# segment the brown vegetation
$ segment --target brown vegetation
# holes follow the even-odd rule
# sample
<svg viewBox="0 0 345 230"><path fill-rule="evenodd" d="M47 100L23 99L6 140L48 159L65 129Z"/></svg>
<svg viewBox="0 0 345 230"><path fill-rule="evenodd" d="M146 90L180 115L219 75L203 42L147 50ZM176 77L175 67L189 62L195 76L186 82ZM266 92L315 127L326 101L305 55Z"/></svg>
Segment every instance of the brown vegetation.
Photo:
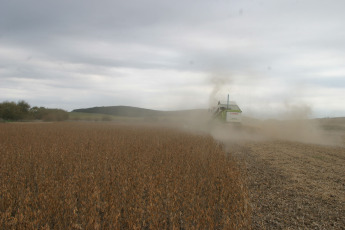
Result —
<svg viewBox="0 0 345 230"><path fill-rule="evenodd" d="M250 227L247 193L237 164L223 152L222 147L209 136L194 135L166 128L122 125L107 123L98 124L88 123L71 123L9 124L0 124L0 228L5 229L245 229Z"/></svg>

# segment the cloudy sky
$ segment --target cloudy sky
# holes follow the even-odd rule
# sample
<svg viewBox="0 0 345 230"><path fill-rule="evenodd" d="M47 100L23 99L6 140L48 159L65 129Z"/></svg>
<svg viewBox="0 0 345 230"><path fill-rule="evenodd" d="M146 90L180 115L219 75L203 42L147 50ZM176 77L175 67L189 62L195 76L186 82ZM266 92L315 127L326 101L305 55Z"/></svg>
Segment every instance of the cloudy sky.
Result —
<svg viewBox="0 0 345 230"><path fill-rule="evenodd" d="M225 100L229 92L231 100L236 101L247 115L263 117L278 116L292 110L310 111L311 117L345 116L345 1L341 0L201 0L125 0L104 0L100 1L82 0L0 0L0 101L11 101L26 100L32 106L43 106L51 108L62 108L70 111L74 109L98 106L125 105L164 110L207 108L216 100Z"/></svg>

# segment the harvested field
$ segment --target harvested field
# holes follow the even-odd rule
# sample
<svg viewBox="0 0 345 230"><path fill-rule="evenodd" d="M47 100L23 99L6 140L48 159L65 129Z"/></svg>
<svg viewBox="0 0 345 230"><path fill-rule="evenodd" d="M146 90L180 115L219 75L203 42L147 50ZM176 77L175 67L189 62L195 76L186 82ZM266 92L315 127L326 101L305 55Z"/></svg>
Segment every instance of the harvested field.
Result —
<svg viewBox="0 0 345 230"><path fill-rule="evenodd" d="M248 179L248 186L253 213L253 229L344 229L345 223L345 173L344 169L345 161L345 149L338 147L322 146L284 141L271 141L262 143L254 143L243 145L236 145L232 144L228 146L230 153L246 165L246 171Z"/></svg>
<svg viewBox="0 0 345 230"><path fill-rule="evenodd" d="M237 136L233 134L235 130L229 130L227 137L222 139L228 153L233 156L244 165L243 172L248 177L248 188L250 196L250 202L252 209L252 229L345 229L345 136L341 128L344 123L334 125L333 130L320 128L314 124L298 122L298 126L288 126L284 123L279 123L259 129L254 132L245 129L241 132L237 132ZM275 135L266 135L271 132Z"/></svg>
<svg viewBox="0 0 345 230"><path fill-rule="evenodd" d="M32 123L0 124L0 228L5 229L212 229L243 229L250 228L250 214L247 191L237 163L226 157L221 145L214 141L212 137L207 135L197 135L168 128L144 126L134 126L109 123Z"/></svg>

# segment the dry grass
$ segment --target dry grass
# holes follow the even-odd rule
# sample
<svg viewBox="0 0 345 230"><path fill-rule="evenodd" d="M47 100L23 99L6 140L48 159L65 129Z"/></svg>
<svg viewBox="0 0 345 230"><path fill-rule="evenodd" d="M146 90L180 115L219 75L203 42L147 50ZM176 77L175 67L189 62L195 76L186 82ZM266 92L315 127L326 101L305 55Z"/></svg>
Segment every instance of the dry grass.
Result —
<svg viewBox="0 0 345 230"><path fill-rule="evenodd" d="M108 124L72 123L30 124L0 124L0 228L5 229L243 229L250 228L250 212L247 201L247 193L237 165L231 158L227 158L221 147L209 136L199 136L166 128Z"/></svg>

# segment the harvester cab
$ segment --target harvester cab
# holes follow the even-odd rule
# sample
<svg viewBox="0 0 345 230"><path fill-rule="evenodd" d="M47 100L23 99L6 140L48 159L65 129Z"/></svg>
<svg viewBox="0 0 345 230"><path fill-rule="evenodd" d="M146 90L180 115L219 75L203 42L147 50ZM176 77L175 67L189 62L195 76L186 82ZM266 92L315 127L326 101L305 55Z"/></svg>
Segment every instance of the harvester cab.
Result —
<svg viewBox="0 0 345 230"><path fill-rule="evenodd" d="M222 103L219 101L217 106L213 107L212 111L213 113L213 119L215 119L225 123L230 123L241 124L242 120L242 112L238 105L233 101L229 101L229 96L228 94L228 99L226 103Z"/></svg>

